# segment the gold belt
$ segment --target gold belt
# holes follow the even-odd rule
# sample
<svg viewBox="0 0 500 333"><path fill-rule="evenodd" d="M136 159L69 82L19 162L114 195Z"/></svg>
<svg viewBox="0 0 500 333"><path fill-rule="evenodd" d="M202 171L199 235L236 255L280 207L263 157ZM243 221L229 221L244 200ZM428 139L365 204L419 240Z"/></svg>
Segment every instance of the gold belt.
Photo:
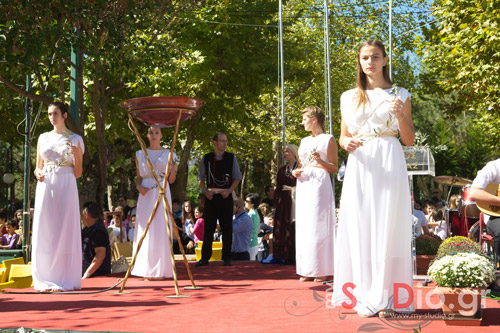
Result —
<svg viewBox="0 0 500 333"><path fill-rule="evenodd" d="M397 137L398 132L396 131L389 131L391 132L386 132L378 134L374 133L366 134L359 134L353 137L356 138L369 138L388 137Z"/></svg>
<svg viewBox="0 0 500 333"><path fill-rule="evenodd" d="M68 162L65 162L61 164L59 164L55 162L47 162L43 164L46 166L50 166L67 167L74 167L74 165Z"/></svg>
<svg viewBox="0 0 500 333"><path fill-rule="evenodd" d="M228 189L214 188L208 188L208 191L211 192L217 193L221 193L227 190Z"/></svg>
<svg viewBox="0 0 500 333"><path fill-rule="evenodd" d="M282 188L282 190L287 191L292 191L296 189L296 187L294 186L283 185Z"/></svg>

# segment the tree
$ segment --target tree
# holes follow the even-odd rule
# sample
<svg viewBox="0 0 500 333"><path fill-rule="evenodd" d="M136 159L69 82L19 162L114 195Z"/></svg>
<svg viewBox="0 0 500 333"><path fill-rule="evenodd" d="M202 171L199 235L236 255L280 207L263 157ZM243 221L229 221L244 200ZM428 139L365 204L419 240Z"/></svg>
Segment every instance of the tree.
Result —
<svg viewBox="0 0 500 333"><path fill-rule="evenodd" d="M108 1L74 1L61 3L47 0L32 2L12 1L2 6L2 16L0 20L0 59L5 59L0 68L0 81L21 95L46 104L51 102L57 97L63 101L67 100L66 90L69 85L69 67L73 65L69 57L71 46L80 48L84 63L80 71L82 80L76 81L85 92L87 109L80 110L80 117L83 121L82 127L77 128L74 123L68 124L73 131L82 134L83 124L91 122L88 128L94 130L97 146L88 145L88 151L95 149L95 154L87 154L84 161L86 173L83 178L90 196L102 204L107 182L108 153L106 134L109 101L113 95L126 87L129 82L137 80L136 76L140 73L139 69L146 70L159 59L158 52L167 48L169 40L165 39L160 43L158 36L164 33L175 20L176 15L192 6L197 1L126 1L122 0ZM36 78L33 91L28 93L16 85L22 75L31 74ZM155 43L162 44L157 50L153 50ZM46 81L50 82L46 90L45 86Z"/></svg>
<svg viewBox="0 0 500 333"><path fill-rule="evenodd" d="M425 39L420 40L420 52L424 57L423 61L428 71L427 76L437 81L437 89L457 96L457 101L466 112L473 113L477 126L487 129L483 138L489 143L491 151L498 153L498 141L500 137L500 132L498 124L498 116L500 112L500 54L498 46L500 38L500 3L494 0L474 1L462 0L458 1L444 0L433 1L433 14L438 22L425 31Z"/></svg>

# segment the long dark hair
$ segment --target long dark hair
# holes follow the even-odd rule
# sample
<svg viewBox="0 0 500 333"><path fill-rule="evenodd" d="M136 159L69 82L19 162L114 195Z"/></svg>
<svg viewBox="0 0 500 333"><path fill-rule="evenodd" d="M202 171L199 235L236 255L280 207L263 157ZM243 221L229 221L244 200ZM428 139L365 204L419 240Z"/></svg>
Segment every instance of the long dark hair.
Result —
<svg viewBox="0 0 500 333"><path fill-rule="evenodd" d="M184 225L186 220L190 218L191 222L195 222L193 205L192 205L190 201L184 201L182 205L182 214L181 219L183 227ZM191 211L189 213L185 211L185 206L188 202L189 203L191 207Z"/></svg>
<svg viewBox="0 0 500 333"><path fill-rule="evenodd" d="M366 75L363 71L360 62L360 52L363 47L368 46L375 46L381 50L384 58L387 56L384 45L381 41L377 40L370 39L361 44L358 49L357 54L357 81L356 85L357 89L357 102L356 109L363 107L368 102L368 98L366 93L367 85L367 79ZM390 77L389 69L387 65L383 67L383 77L388 83L392 84Z"/></svg>
<svg viewBox="0 0 500 333"><path fill-rule="evenodd" d="M49 107L53 106L57 108L61 111L61 115L63 115L68 112L69 108L68 104L67 103L59 102L53 102L49 104Z"/></svg>

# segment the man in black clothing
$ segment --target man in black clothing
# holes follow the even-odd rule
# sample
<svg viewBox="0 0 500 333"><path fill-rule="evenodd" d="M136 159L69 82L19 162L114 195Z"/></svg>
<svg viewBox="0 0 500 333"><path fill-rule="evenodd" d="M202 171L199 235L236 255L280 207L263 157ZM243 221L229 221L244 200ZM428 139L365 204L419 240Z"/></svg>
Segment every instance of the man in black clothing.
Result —
<svg viewBox="0 0 500 333"><path fill-rule="evenodd" d="M268 185L265 188L265 193L267 197L268 198L263 199L262 202L267 204L271 207L274 208L274 186Z"/></svg>
<svg viewBox="0 0 500 333"><path fill-rule="evenodd" d="M83 275L82 279L109 274L111 273L111 254L110 243L108 233L101 217L101 212L96 202L88 202L83 205L82 218L85 227L82 231L82 269Z"/></svg>
<svg viewBox="0 0 500 333"><path fill-rule="evenodd" d="M213 236L218 220L222 233L222 257L225 266L231 266L232 228L233 202L232 193L242 178L235 155L230 153L225 152L227 145L227 136L223 133L217 133L213 138L214 152L206 154L203 157L199 167L198 180L201 189L206 198L205 202L204 225L204 236L202 250L202 258L195 266L206 266L212 254L212 248Z"/></svg>

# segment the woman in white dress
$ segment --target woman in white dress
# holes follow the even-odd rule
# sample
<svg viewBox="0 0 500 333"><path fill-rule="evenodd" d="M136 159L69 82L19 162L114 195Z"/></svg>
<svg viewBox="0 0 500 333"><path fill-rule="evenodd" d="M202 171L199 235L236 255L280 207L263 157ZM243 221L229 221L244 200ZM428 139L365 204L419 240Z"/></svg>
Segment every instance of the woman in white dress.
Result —
<svg viewBox="0 0 500 333"><path fill-rule="evenodd" d="M173 271L167 230L165 216L165 209L162 198L138 253L135 264L132 270L133 275L144 277L148 280L161 280L173 276ZM136 225L134 237L133 254L137 253L137 246L139 241L143 234L155 204L159 196L159 189L148 168L146 158L142 150L136 151L136 157L135 161L137 170L136 187L140 194L137 205L136 216ZM147 137L150 144L147 149L148 155L161 184L163 185L169 153L169 150L162 148L160 141L163 135L160 127L148 127ZM169 184L175 182L177 165L172 163L170 169L165 193L169 204L171 207L171 196ZM173 233L172 223L170 223L170 232ZM175 153L172 159L175 160Z"/></svg>
<svg viewBox="0 0 500 333"><path fill-rule="evenodd" d="M414 135L409 94L406 89L393 87L389 75L385 50L382 42L370 40L361 45L358 51L358 64L357 87L344 93L341 98L341 110L342 116L340 146L349 152L341 198L338 233L335 248L335 274L333 304L355 309L360 317L374 316L383 311L413 312L413 291L411 251L412 215L407 171L403 150L397 137L398 133L403 143L408 146L413 145Z"/></svg>
<svg viewBox="0 0 500 333"><path fill-rule="evenodd" d="M332 135L323 132L324 114L320 108L312 106L302 110L303 119L302 124L306 131L311 132L311 136L302 139L299 148L299 167L292 172L293 176L297 178L296 193L296 269L301 281L312 281L321 282L326 280L328 276L332 276L334 271L333 258L336 219L335 214L335 202L331 178L329 173L337 172L338 168L337 164L338 154L336 141Z"/></svg>
<svg viewBox="0 0 500 333"><path fill-rule="evenodd" d="M81 288L82 267L82 256L79 200L76 179L82 175L82 158L84 151L84 145L82 137L66 129L65 120L68 116L68 104L56 102L49 105L48 112L49 119L53 127L52 131L41 134L38 140L35 176L38 181L36 189L33 226L32 273L35 289L44 292L56 292L72 290Z"/></svg>

